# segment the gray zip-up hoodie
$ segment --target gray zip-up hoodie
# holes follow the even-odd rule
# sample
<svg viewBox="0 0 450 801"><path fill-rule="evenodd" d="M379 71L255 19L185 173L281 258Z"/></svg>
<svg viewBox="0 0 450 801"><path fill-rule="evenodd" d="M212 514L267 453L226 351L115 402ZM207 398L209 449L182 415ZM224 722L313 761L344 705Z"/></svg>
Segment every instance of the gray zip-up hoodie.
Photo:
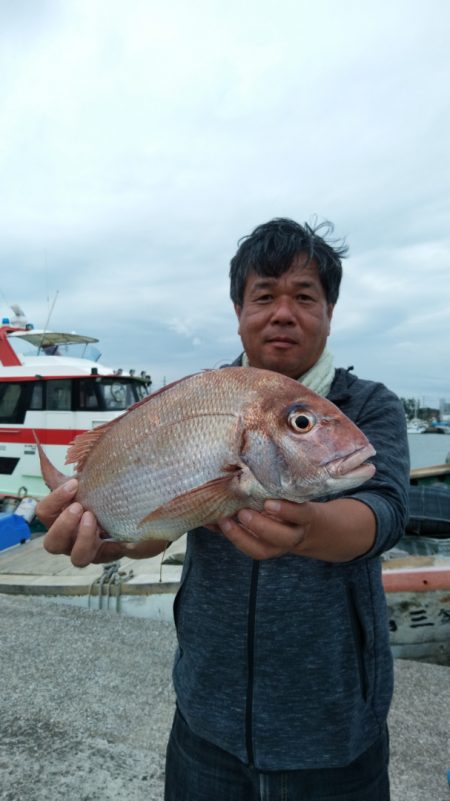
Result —
<svg viewBox="0 0 450 801"><path fill-rule="evenodd" d="M362 429L377 450L375 476L355 491L344 493L369 505L377 520L376 541L368 554L351 562L339 564L292 555L257 562L242 554L222 536L201 528L189 533L182 582L174 607L179 645L174 667L174 682L179 710L194 733L263 771L343 766L351 762L374 742L384 728L392 693L393 680L385 601L381 578L380 554L393 546L401 535L406 522L409 478L409 460L404 411L397 397L381 384L362 380L342 369L338 369L328 397Z"/></svg>

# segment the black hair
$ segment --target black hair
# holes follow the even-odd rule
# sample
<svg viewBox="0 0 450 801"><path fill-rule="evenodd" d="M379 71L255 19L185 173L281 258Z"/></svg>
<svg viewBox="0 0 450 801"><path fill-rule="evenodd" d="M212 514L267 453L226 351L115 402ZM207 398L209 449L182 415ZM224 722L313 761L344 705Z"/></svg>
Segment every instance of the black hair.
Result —
<svg viewBox="0 0 450 801"><path fill-rule="evenodd" d="M326 241L325 237L329 237L335 231L332 222L325 221L313 227L305 223L303 226L288 218L277 218L258 226L250 235L239 240L237 252L230 262L230 295L234 304L242 306L246 283L251 272L255 272L258 276L278 277L290 269L295 258L302 253L307 253L308 263L313 259L317 262L319 277L328 303L335 305L338 298L342 272L341 259L347 254L348 248L344 241Z"/></svg>

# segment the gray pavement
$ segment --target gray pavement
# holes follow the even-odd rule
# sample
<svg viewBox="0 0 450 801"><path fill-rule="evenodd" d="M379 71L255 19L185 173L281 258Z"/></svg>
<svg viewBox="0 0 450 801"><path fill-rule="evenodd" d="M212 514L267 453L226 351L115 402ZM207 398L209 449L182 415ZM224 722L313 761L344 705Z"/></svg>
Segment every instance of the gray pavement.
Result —
<svg viewBox="0 0 450 801"><path fill-rule="evenodd" d="M174 704L170 673L176 638L172 624L62 606L40 598L0 595L0 673L1 689L0 730L0 801L163 801L164 755ZM450 770L450 667L397 660L395 696L390 721L392 758L391 767L392 801L450 801L446 770Z"/></svg>

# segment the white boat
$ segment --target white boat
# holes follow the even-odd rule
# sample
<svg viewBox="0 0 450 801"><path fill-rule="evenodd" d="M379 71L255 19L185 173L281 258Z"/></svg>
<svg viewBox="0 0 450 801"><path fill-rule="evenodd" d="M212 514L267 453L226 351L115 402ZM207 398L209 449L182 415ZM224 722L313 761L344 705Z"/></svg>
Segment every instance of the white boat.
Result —
<svg viewBox="0 0 450 801"><path fill-rule="evenodd" d="M48 492L41 475L37 453L35 434L55 466L69 476L73 471L70 466L64 466L68 446L77 435L113 419L150 392L151 377L145 372L115 370L99 363L100 353L94 346L98 341L95 337L47 330L37 330L28 323L19 307L10 307L21 313L13 320L4 317L0 329L0 499L29 496L38 499Z"/></svg>
<svg viewBox="0 0 450 801"><path fill-rule="evenodd" d="M441 434L450 435L450 424L446 421L441 421L437 422L433 422L429 428L427 429L427 433L436 433Z"/></svg>
<svg viewBox="0 0 450 801"><path fill-rule="evenodd" d="M450 463L429 467L412 469L411 474L410 501L410 514L405 534L400 540L397 547L387 554L383 562L383 582L389 610L390 639L394 657L414 659L450 664Z"/></svg>
<svg viewBox="0 0 450 801"><path fill-rule="evenodd" d="M412 659L450 664L450 557L432 554L428 556L411 555L389 559L383 562L383 582L389 610L390 641L393 654L397 658Z"/></svg>
<svg viewBox="0 0 450 801"><path fill-rule="evenodd" d="M427 428L427 424L422 421L418 418L413 418L407 422L407 434L420 434L425 432Z"/></svg>

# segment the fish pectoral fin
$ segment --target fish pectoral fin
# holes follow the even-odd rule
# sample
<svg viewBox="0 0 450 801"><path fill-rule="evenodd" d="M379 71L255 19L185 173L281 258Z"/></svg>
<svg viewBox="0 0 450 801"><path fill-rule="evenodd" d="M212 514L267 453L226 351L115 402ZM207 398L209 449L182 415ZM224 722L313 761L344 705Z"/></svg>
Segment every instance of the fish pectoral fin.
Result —
<svg viewBox="0 0 450 801"><path fill-rule="evenodd" d="M180 495L154 510L139 522L138 528L143 528L148 524L162 519L167 520L181 519L186 520L186 526L200 525L200 521L194 519L200 517L203 522L214 522L222 516L226 515L233 494L230 490L230 484L241 469L237 466L236 469L227 468L229 475L212 480L201 486Z"/></svg>

